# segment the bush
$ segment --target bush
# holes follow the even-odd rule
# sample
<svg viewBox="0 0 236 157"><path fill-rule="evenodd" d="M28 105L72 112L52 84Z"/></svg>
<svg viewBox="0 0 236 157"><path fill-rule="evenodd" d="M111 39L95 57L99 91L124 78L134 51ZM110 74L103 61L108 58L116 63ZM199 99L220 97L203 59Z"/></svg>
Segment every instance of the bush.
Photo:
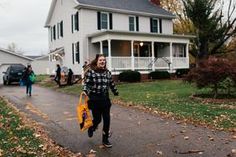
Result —
<svg viewBox="0 0 236 157"><path fill-rule="evenodd" d="M134 71L128 70L130 71L125 71L120 73L119 76L119 80L122 82L139 82L141 79L141 74L139 72L135 71Z"/></svg>
<svg viewBox="0 0 236 157"><path fill-rule="evenodd" d="M183 77L183 76L188 74L189 70L190 69L177 69L175 75L179 78Z"/></svg>
<svg viewBox="0 0 236 157"><path fill-rule="evenodd" d="M219 90L223 88L226 92L227 90L229 92L224 94L230 94L231 89L225 89L227 88L231 88L233 84L234 85L235 85L236 77L235 63L232 62L227 59L222 58L210 57L210 58L199 63L197 68L192 69L189 73L186 78L186 81L196 83L197 87L201 88L206 87L208 87L212 89L215 98L216 97L217 97Z"/></svg>
<svg viewBox="0 0 236 157"><path fill-rule="evenodd" d="M149 74L149 78L154 79L169 79L170 77L170 76L169 72L165 71L153 71L155 72L150 72Z"/></svg>

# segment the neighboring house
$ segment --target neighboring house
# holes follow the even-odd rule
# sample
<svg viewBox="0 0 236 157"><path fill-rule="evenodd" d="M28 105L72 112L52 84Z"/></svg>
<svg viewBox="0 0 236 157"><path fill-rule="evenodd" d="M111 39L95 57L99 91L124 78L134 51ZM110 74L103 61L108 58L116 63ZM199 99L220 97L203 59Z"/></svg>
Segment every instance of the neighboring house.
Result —
<svg viewBox="0 0 236 157"><path fill-rule="evenodd" d="M31 65L33 69L35 74L39 75L40 74L45 74L50 75L55 74L56 64L60 63L58 62L50 62L49 60L49 56L47 55L43 55L45 56L42 56L35 58L34 59L31 63Z"/></svg>
<svg viewBox="0 0 236 157"><path fill-rule="evenodd" d="M104 53L107 57L107 66L114 74L118 74L121 70L137 70L146 73L156 70L166 70L173 72L177 69L189 68L189 40L192 36L179 35L173 34L173 20L175 16L160 7L159 0L74 0L52 0L51 6L48 15L45 26L48 28L49 36L50 61L59 61L61 65L66 66L73 69L76 74L81 74L82 66L85 61L91 61L97 53Z"/></svg>
<svg viewBox="0 0 236 157"><path fill-rule="evenodd" d="M8 50L1 48L0 49L0 83L2 83L3 72L5 72L9 65L16 64L21 64L27 66L27 64L29 64L34 60L30 58L14 52L12 52Z"/></svg>

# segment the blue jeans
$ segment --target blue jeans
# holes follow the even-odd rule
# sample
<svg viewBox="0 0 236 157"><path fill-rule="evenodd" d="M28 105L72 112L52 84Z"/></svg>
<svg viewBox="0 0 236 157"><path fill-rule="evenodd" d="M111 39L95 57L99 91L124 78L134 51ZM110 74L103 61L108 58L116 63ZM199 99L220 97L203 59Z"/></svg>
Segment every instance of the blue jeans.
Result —
<svg viewBox="0 0 236 157"><path fill-rule="evenodd" d="M27 83L26 86L26 94L29 94L31 97L32 89L32 84L31 83Z"/></svg>

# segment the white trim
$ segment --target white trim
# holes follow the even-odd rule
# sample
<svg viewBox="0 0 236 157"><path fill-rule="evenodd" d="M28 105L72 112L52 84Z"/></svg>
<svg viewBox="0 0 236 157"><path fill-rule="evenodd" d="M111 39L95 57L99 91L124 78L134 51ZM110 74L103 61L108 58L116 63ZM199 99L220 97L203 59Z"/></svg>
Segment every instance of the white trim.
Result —
<svg viewBox="0 0 236 157"><path fill-rule="evenodd" d="M111 40L110 39L106 40L108 41L108 55L109 65L109 69L110 71L112 66L111 55Z"/></svg>
<svg viewBox="0 0 236 157"><path fill-rule="evenodd" d="M154 42L152 40L151 45L151 50L152 54L151 52L152 56L152 62L154 62L155 57L154 54ZM152 63L152 70L155 71L155 67L154 63Z"/></svg>
<svg viewBox="0 0 236 157"><path fill-rule="evenodd" d="M172 52L173 48L173 44L174 43L170 42L170 64L171 62L170 68L170 72L174 71L173 70L173 50Z"/></svg>
<svg viewBox="0 0 236 157"><path fill-rule="evenodd" d="M134 40L132 40L131 43L131 69L134 70Z"/></svg>
<svg viewBox="0 0 236 157"><path fill-rule="evenodd" d="M103 41L100 41L100 54L103 54Z"/></svg>

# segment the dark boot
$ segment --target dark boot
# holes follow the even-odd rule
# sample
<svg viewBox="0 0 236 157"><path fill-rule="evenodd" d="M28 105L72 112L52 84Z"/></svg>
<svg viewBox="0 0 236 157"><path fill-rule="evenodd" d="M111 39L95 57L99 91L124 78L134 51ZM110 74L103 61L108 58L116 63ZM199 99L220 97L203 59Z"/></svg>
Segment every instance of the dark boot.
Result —
<svg viewBox="0 0 236 157"><path fill-rule="evenodd" d="M90 127L88 130L88 137L90 137L90 139L93 135L94 130L93 127Z"/></svg>
<svg viewBox="0 0 236 157"><path fill-rule="evenodd" d="M111 148L112 146L112 145L109 141L108 139L109 135L110 134L105 134L103 131L102 141L104 146L108 148Z"/></svg>

